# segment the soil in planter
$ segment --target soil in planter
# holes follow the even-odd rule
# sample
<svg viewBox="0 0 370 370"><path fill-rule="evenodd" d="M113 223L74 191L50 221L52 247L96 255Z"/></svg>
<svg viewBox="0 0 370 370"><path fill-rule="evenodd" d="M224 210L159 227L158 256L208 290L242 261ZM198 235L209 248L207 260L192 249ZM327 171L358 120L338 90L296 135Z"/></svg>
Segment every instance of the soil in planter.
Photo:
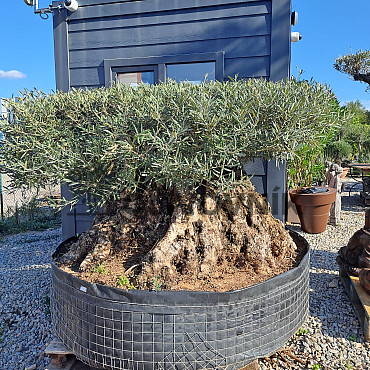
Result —
<svg viewBox="0 0 370 370"><path fill-rule="evenodd" d="M128 289L152 289L218 291L226 291L242 288L259 283L284 272L298 265L306 251L304 246L296 245L282 223L272 216L268 202L248 184L238 187L223 198L203 187L199 188L196 194L153 186L150 192L138 192L134 194L122 194L120 200L109 203L95 219L92 227L74 241L57 249L54 255L55 261L59 267L86 281Z"/></svg>

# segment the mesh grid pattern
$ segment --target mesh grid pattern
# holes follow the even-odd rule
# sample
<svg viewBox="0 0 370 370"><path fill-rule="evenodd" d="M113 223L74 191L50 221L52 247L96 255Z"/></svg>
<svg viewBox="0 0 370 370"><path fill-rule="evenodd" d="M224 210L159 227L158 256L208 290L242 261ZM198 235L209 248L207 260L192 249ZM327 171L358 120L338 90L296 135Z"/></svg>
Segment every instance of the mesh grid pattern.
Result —
<svg viewBox="0 0 370 370"><path fill-rule="evenodd" d="M171 292L132 292L141 296L139 304L134 300L122 302L98 296L78 289L79 284L88 284L72 276L67 276L53 265L52 312L55 333L67 348L71 349L80 360L92 366L111 369L229 369L238 369L256 359L279 349L301 325L308 313L308 301L309 257L301 262L300 273L283 275L256 286L240 290L236 300L226 298L228 293L213 293L221 295L225 301L214 304L202 300L206 295L199 293L199 301L195 304L188 304L185 299L182 305L177 302L170 304ZM155 294L157 302L149 304L142 303L142 294ZM268 283L268 292L263 286ZM276 285L270 282L276 278Z"/></svg>

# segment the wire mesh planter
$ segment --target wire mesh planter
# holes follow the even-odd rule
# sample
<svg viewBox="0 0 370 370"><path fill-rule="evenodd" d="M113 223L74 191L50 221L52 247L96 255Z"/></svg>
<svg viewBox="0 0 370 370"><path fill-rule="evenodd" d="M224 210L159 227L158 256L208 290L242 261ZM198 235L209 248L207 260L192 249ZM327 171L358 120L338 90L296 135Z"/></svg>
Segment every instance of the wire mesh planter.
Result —
<svg viewBox="0 0 370 370"><path fill-rule="evenodd" d="M294 232L294 241L305 244L307 251L299 266L262 283L244 289L227 292L153 291L122 290L97 284L91 284L61 270L53 263L52 268L52 280L51 309L54 329L57 336L80 360L94 367L106 369L229 369L239 369L256 359L267 355L279 349L300 327L308 314L309 292L309 245L304 239Z"/></svg>

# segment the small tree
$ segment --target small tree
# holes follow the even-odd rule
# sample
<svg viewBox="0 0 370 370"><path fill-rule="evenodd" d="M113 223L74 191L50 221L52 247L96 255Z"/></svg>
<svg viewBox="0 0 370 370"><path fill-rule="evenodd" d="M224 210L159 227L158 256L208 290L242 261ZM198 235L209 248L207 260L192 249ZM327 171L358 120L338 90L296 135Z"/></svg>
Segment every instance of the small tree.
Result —
<svg viewBox="0 0 370 370"><path fill-rule="evenodd" d="M368 159L370 136L370 113L358 100L354 102L350 102L344 107L347 111L350 118L341 128L341 139L348 143L352 146L352 153L360 160L366 161Z"/></svg>
<svg viewBox="0 0 370 370"><path fill-rule="evenodd" d="M357 101L348 102L345 106L345 108L348 112L352 118L351 119L348 123L349 124L363 124L370 125L370 111L367 110L364 105L362 105L360 101L356 100Z"/></svg>
<svg viewBox="0 0 370 370"><path fill-rule="evenodd" d="M334 64L334 68L340 72L346 73L352 77L356 81L360 81L370 85L370 51L359 50L354 54L349 54L341 56L336 59ZM366 89L369 90L370 86Z"/></svg>
<svg viewBox="0 0 370 370"><path fill-rule="evenodd" d="M0 165L9 175L14 186L43 185L48 182L60 182L70 185L75 195L70 203L75 203L84 195L91 194L91 207L103 207L90 229L62 255L59 261L84 271L115 253L128 258L123 262L128 270L137 269L136 282L141 288L147 286L160 275L167 283L175 281L181 273L206 278L223 266L225 274L234 266L245 266L265 274L290 263L294 247L282 224L271 216L267 203L253 191L250 183L243 173L243 163L256 157L286 159L293 157L297 148L305 144L315 147L340 120L331 90L320 84L293 80L285 82L270 82L263 80L216 82L201 85L168 83L154 86L141 85L136 88L116 85L110 88L47 95L34 91L26 93L16 102L9 102L16 118L11 124L2 124L0 130L5 134ZM145 255L144 262L137 262L137 252Z"/></svg>
<svg viewBox="0 0 370 370"><path fill-rule="evenodd" d="M331 161L332 161L340 165L342 164L343 159L347 158L348 157L352 154L352 146L348 143L345 141L339 140L341 141L335 141L328 143L326 150L326 152Z"/></svg>

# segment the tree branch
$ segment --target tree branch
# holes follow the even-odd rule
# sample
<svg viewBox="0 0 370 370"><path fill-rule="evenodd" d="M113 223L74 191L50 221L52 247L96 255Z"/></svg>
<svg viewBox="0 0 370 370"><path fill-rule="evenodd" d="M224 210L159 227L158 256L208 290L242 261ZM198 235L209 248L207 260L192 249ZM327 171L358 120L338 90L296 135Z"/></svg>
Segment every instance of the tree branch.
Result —
<svg viewBox="0 0 370 370"><path fill-rule="evenodd" d="M361 81L366 83L370 85L370 73L366 74L365 74L357 73L359 74L354 74L353 77L355 81Z"/></svg>

